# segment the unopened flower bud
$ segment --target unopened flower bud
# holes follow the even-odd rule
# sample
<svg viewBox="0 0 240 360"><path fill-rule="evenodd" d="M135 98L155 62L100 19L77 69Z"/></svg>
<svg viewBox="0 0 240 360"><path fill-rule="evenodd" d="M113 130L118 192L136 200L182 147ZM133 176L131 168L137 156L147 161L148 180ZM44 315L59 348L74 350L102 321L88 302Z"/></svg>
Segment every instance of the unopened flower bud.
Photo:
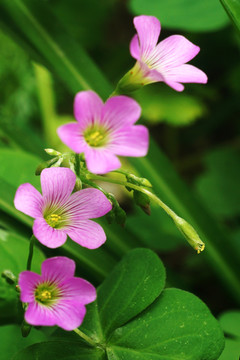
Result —
<svg viewBox="0 0 240 360"><path fill-rule="evenodd" d="M115 211L115 217L117 224L118 224L124 227L126 220L126 212L119 206L118 206Z"/></svg>
<svg viewBox="0 0 240 360"><path fill-rule="evenodd" d="M176 219L174 219L175 224L185 237L190 245L196 250L198 254L204 250L205 246L205 245L200 238L196 231L188 222L183 219L179 217L176 217Z"/></svg>
<svg viewBox="0 0 240 360"><path fill-rule="evenodd" d="M107 219L110 224L114 222L122 226L124 226L126 221L126 213L121 207L115 197L115 196L110 193L109 192L108 197L112 204L112 210L106 215Z"/></svg>
<svg viewBox="0 0 240 360"><path fill-rule="evenodd" d="M151 215L150 201L149 196L139 191L134 190L134 194L133 197L136 204L141 207L144 212L148 215Z"/></svg>
<svg viewBox="0 0 240 360"><path fill-rule="evenodd" d="M2 277L6 279L7 283L11 284L11 285L16 283L16 278L14 274L9 270L4 270L1 275Z"/></svg>
<svg viewBox="0 0 240 360"><path fill-rule="evenodd" d="M127 94L135 91L140 89L144 86L146 81L145 80L143 72L138 62L137 62L134 67L123 76L120 80L117 85L116 92L120 94Z"/></svg>
<svg viewBox="0 0 240 360"><path fill-rule="evenodd" d="M29 334L31 330L32 326L33 325L28 324L24 319L23 322L21 326L21 332L23 337L27 337Z"/></svg>
<svg viewBox="0 0 240 360"><path fill-rule="evenodd" d="M58 156L63 155L61 153L53 149L47 148L48 149L44 149L47 154L51 156Z"/></svg>
<svg viewBox="0 0 240 360"><path fill-rule="evenodd" d="M58 157L56 157L50 160L46 161L45 161L39 164L35 171L35 175L40 175L43 169L48 168L52 166L54 166L55 163L59 160Z"/></svg>
<svg viewBox="0 0 240 360"><path fill-rule="evenodd" d="M152 185L149 180L145 178L139 177L133 174L128 174L127 176L126 174L127 181L134 184L141 186L148 187L152 187Z"/></svg>
<svg viewBox="0 0 240 360"><path fill-rule="evenodd" d="M76 182L74 188L74 192L77 191L81 190L82 188L82 182L79 177L77 177Z"/></svg>
<svg viewBox="0 0 240 360"><path fill-rule="evenodd" d="M52 167L60 167L60 165L61 165L63 161L63 157L62 157L58 158L58 160L54 163L52 163L54 164L50 166Z"/></svg>

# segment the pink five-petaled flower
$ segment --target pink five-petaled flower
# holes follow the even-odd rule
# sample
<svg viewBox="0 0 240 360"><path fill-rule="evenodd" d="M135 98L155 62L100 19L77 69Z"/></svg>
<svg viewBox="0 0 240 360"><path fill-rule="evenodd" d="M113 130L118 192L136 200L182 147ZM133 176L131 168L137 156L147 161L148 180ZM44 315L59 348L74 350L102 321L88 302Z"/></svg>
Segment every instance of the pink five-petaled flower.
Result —
<svg viewBox="0 0 240 360"><path fill-rule="evenodd" d="M43 262L41 267L42 271L42 275L29 271L24 271L19 274L20 297L21 301L29 304L25 313L25 320L30 324L36 326L58 326L69 331L73 330L81 325L86 312L85 305L92 302L96 299L96 290L90 283L83 279L74 277L75 269L75 265L74 261L66 257L56 257L47 259Z"/></svg>
<svg viewBox="0 0 240 360"><path fill-rule="evenodd" d="M162 81L177 91L183 91L184 87L181 83L207 83L207 77L205 73L199 69L186 63L195 57L201 49L192 43L184 37L180 35L172 35L157 44L160 33L161 27L159 20L155 17L142 15L134 18L134 25L137 31L130 44L130 52L133 58L137 60L136 66L132 69L131 74L137 78L139 82L145 85L154 82Z"/></svg>
<svg viewBox="0 0 240 360"><path fill-rule="evenodd" d="M99 190L90 188L81 190L71 194L75 186L76 176L70 168L63 168L52 168L44 169L41 174L41 178L42 196L30 183L22 184L17 190L14 201L15 207L19 210L35 219L33 226L33 234L41 243L50 248L56 248L64 244L68 236L74 241L81 245L90 249L95 249L102 245L106 240L106 236L101 226L90 219L100 217L104 215L111 210L111 204L104 194Z"/></svg>
<svg viewBox="0 0 240 360"><path fill-rule="evenodd" d="M76 153L84 153L88 170L94 173L101 174L121 168L121 164L116 155L138 157L145 156L148 149L148 131L146 127L141 125L134 125L140 116L141 109L136 101L126 96L116 96L109 99L104 104L98 95L92 91L82 91L77 94L74 101L74 114L77 122L63 125L58 128L58 135L63 142Z"/></svg>

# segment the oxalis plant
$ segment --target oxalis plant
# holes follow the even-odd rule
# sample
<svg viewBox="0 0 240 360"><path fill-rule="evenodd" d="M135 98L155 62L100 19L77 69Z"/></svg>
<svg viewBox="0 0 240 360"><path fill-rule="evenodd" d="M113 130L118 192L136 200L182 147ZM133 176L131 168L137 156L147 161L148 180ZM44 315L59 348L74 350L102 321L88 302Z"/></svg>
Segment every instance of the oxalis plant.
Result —
<svg viewBox="0 0 240 360"><path fill-rule="evenodd" d="M179 289L165 287L166 275L163 263L151 249L137 248L127 252L106 276L102 269L110 259L99 248L97 270L100 278L104 273L104 280L97 289L88 281L75 275L75 255L69 251L74 259L61 255L61 247L72 241L76 244L73 250L84 258L108 241L103 220L98 218L105 216L109 223L125 224L127 215L113 194L106 190L105 183L115 184L128 190L135 204L141 207L146 214L150 215L153 202L160 207L171 219L182 235L182 240L188 242L197 255L204 251L205 245L192 224L180 216L159 197L148 178L139 176L136 172L122 167L118 157L146 157L149 145L149 134L146 126L136 124L141 116L141 107L132 97L135 91L146 85L156 82L161 82L179 92L184 90L184 83L207 83L207 75L195 66L188 64L198 53L200 48L181 35L172 35L159 42L160 22L156 17L141 15L133 19L136 32L130 44L130 54L137 62L120 80L115 89L104 102L96 92L89 90L77 92L74 101L74 116L76 121L59 126L57 133L62 142L69 148L69 152L62 153L55 149L45 149L50 159L40 163L36 170L36 175L40 176L41 192L29 182L19 185L14 197L14 205L17 211L28 216L27 220L31 225L34 218L25 270L18 273L11 268L6 267L2 274L12 298L17 319L22 322L21 331L25 344L10 357L15 360L27 359L130 360L214 360L218 359L224 347L224 338L220 325L203 302L193 294ZM206 244L206 251L218 260L218 253L214 251L211 243ZM45 253L49 255L46 259L39 250L40 245L49 249ZM14 11L11 5L5 5L9 12ZM234 293L234 281L232 277L232 287Z"/></svg>

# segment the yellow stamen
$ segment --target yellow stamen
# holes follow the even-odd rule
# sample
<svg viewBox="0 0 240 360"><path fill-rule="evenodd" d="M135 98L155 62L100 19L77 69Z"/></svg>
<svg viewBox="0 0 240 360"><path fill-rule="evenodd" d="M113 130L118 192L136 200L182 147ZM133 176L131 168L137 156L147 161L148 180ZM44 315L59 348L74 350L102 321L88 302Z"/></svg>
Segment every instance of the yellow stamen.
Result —
<svg viewBox="0 0 240 360"><path fill-rule="evenodd" d="M88 129L85 133L84 136L86 142L91 146L95 147L99 147L103 145L106 141L106 136L105 131L101 130Z"/></svg>
<svg viewBox="0 0 240 360"><path fill-rule="evenodd" d="M204 244L199 244L197 245L199 246L194 249L198 252L196 253L199 254L205 249L205 244L203 243Z"/></svg>
<svg viewBox="0 0 240 360"><path fill-rule="evenodd" d="M52 227L55 227L61 219L61 216L56 214L50 214L52 215L48 215L46 218L46 222Z"/></svg>
<svg viewBox="0 0 240 360"><path fill-rule="evenodd" d="M37 290L35 297L36 299L41 301L42 302L43 302L52 298L52 296L51 292L47 290L45 290L38 292Z"/></svg>

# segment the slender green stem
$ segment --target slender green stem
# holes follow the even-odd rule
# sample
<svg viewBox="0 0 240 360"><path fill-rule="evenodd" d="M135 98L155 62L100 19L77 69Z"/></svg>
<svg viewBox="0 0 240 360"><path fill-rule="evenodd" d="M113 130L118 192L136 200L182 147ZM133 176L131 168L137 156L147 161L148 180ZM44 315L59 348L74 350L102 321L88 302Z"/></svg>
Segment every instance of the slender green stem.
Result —
<svg viewBox="0 0 240 360"><path fill-rule="evenodd" d="M220 273L227 286L239 304L240 292L240 285L239 280L232 270L225 261L221 255L216 247L204 236L204 241L206 245L207 249L207 254L211 259L217 267L218 271L218 275ZM94 180L99 180L117 184L129 187L135 190L140 191L146 194L162 208L174 221L176 225L180 222L183 220L176 215L174 211L173 211L163 202L155 195L150 191L142 187L123 181L116 179L112 179L108 177L104 177L96 175L91 174L87 174L87 178ZM204 249L202 248L200 251Z"/></svg>
<svg viewBox="0 0 240 360"><path fill-rule="evenodd" d="M77 328L73 330L74 332L88 343L92 346L95 347L99 345L95 342L88 336Z"/></svg>
<svg viewBox="0 0 240 360"><path fill-rule="evenodd" d="M80 176L80 155L76 153L75 156L75 161L76 159L75 163L75 167L76 175L79 176Z"/></svg>
<svg viewBox="0 0 240 360"><path fill-rule="evenodd" d="M145 188L129 182L116 179L114 179L107 177L100 176L98 175L88 174L86 175L87 179L95 180L99 180L120 185L131 188L134 190L140 191L148 196L162 208L173 220L176 220L178 217L175 212L171 209L162 201L154 194L150 191L146 189Z"/></svg>
<svg viewBox="0 0 240 360"><path fill-rule="evenodd" d="M86 175L87 179L100 180L121 185L132 189L140 192L146 195L164 210L172 219L179 230L184 236L190 245L196 250L198 254L204 250L205 246L195 229L185 220L180 217L169 207L160 199L154 194L150 191L145 188L145 187L134 184L130 182L120 180L116 179L111 179L111 178L94 175L90 173Z"/></svg>
<svg viewBox="0 0 240 360"><path fill-rule="evenodd" d="M29 249L29 251L27 263L27 270L31 270L31 266L33 254L34 246L35 237L33 234L30 240Z"/></svg>

